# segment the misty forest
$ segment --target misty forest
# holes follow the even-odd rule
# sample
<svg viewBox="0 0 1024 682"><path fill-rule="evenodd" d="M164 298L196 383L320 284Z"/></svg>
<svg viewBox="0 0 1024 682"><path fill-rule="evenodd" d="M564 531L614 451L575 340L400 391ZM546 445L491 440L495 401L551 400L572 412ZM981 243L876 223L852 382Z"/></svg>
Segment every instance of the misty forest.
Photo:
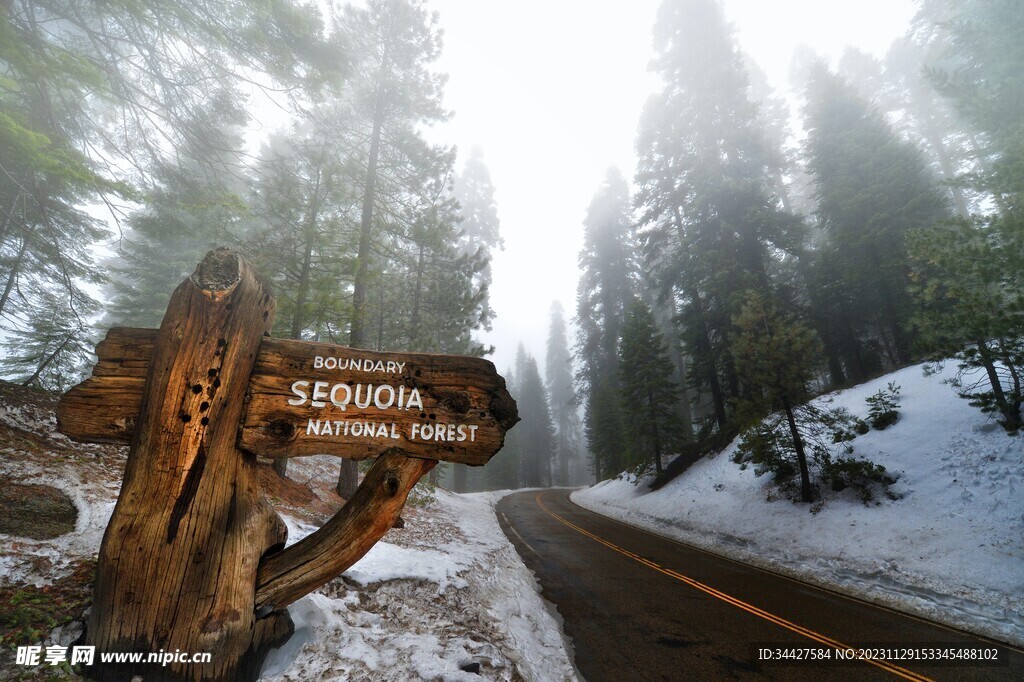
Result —
<svg viewBox="0 0 1024 682"><path fill-rule="evenodd" d="M500 367L523 419L487 468L442 465L432 480L456 491L583 484L631 470L665 475L672 459L698 456L742 437L735 459L792 480L792 496L810 503L820 486L857 486L884 479L884 469L864 460L833 458L827 446L867 426L849 414L812 408L808 399L921 361L959 366L953 389L1013 435L1021 429L1024 369L1024 12L1013 2L921 0L909 31L881 58L851 48L835 63L807 49L794 54L791 75L799 102L774 93L763 71L742 49L716 0L665 0L657 14L650 67L660 84L645 104L635 135L636 167L632 178L612 167L595 191L583 224L557 226L583 235L581 252L563 254L579 276L576 302L523 300L522 305L548 320L546 354L537 359L520 344L513 366ZM171 293L212 247L229 246L243 253L271 283L279 304L273 335L380 350L489 355L492 261L504 246L494 183L481 149L457 149L427 133L452 115L444 102L445 75L435 67L443 48L444 18L421 0L377 0L328 8L295 0L131 1L5 0L0 30L0 369L8 381L61 393L90 373L94 345L111 326L158 327ZM344 460L337 491L348 498L359 472L354 462ZM898 386L875 397L879 415L898 401ZM286 477L287 459L274 465Z"/></svg>

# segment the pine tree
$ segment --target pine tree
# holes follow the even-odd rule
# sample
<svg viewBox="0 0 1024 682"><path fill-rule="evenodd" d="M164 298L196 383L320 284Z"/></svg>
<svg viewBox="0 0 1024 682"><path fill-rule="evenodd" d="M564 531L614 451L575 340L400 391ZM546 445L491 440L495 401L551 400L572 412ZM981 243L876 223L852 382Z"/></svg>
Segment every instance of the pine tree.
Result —
<svg viewBox="0 0 1024 682"><path fill-rule="evenodd" d="M554 301L551 307L549 332L545 362L546 373L545 385L550 401L552 414L557 434L555 480L556 485L570 485L578 454L580 436L576 393L573 381L572 358L569 348L563 310L560 302Z"/></svg>
<svg viewBox="0 0 1024 682"><path fill-rule="evenodd" d="M521 479L524 486L529 487L551 486L552 482L552 470L556 453L555 429L543 384L536 361L532 356L526 355L522 370L518 375L518 391L516 398L522 421L516 426L523 431L519 443L521 450Z"/></svg>
<svg viewBox="0 0 1024 682"><path fill-rule="evenodd" d="M993 198L996 211L921 230L914 235L910 252L919 259L919 296L924 305L917 318L925 347L937 357L954 356L960 368L955 384L960 394L984 411L996 414L1009 433L1016 433L1022 426L1024 363L1024 329L1021 324L1024 259L1024 126L1018 113L1024 96L1024 78L1020 67L1024 60L1018 32L1024 28L1024 18L1012 3L952 2L945 0L928 0L922 4L918 17L919 31L943 67L930 70L930 79L977 131L978 167L975 173L963 175L964 184Z"/></svg>
<svg viewBox="0 0 1024 682"><path fill-rule="evenodd" d="M483 469L484 478L488 487L494 490L522 488L520 476L521 468L523 432L518 430L521 423L506 434L504 444L501 450L497 452ZM520 403L521 397L519 376L511 367L503 373L509 393Z"/></svg>
<svg viewBox="0 0 1024 682"><path fill-rule="evenodd" d="M976 138L980 168L969 184L993 197L1001 212L1019 210L1021 194L1024 190L1024 126L1020 116L1021 104L1024 100L1024 50L1019 35L1024 28L1024 16L1013 2L926 0L920 6L917 21L919 38L927 43L936 55L928 74L932 83L947 97L978 134Z"/></svg>
<svg viewBox="0 0 1024 682"><path fill-rule="evenodd" d="M808 387L815 374L815 363L821 352L820 343L813 331L792 316L780 314L772 303L754 290L745 295L744 306L733 320L738 332L733 341L733 352L738 370L752 389L748 393L746 408L755 421L777 407L781 407L785 413L800 474L802 500L809 503L813 499L807 455L795 411L796 406L808 398Z"/></svg>
<svg viewBox="0 0 1024 682"><path fill-rule="evenodd" d="M675 368L669 357L663 337L657 330L654 317L649 308L639 300L633 303L627 312L619 351L620 359L619 367L623 412L628 421L634 456L641 460L651 460L658 475L663 471L662 457L674 451L680 440L681 428L676 408L679 398L679 390L673 379Z"/></svg>
<svg viewBox="0 0 1024 682"><path fill-rule="evenodd" d="M492 284L491 260L493 252L505 248L501 234L494 187L480 147L474 147L464 165L461 173L456 176L454 184L454 195L460 206L459 247L463 254L481 262L473 281L476 291L487 292ZM495 315L488 302L484 310L485 329L490 329L490 321Z"/></svg>
<svg viewBox="0 0 1024 682"><path fill-rule="evenodd" d="M750 94L742 56L718 3L713 0L668 0L660 7L655 32L655 57L651 67L660 75L664 85L646 104L637 140L636 205L640 211L639 237L651 286L676 309L684 344L693 359L690 376L698 388L710 393L718 429L727 425L727 402L739 395L740 382L729 354L730 319L738 304L740 292L750 288L767 289L774 255L794 251L800 240L799 221L783 210L781 199L772 190L778 189L782 154L771 148Z"/></svg>
<svg viewBox="0 0 1024 682"><path fill-rule="evenodd" d="M981 224L961 219L916 232L911 237L910 252L919 262L917 295L921 305L915 318L922 335L921 343L938 363L951 357L957 361L959 369L954 385L960 395L985 412L995 414L1008 432L1017 433L1024 424L1021 411L1024 402L1024 275L1024 224L1021 213L1012 211L1009 215L991 217Z"/></svg>
<svg viewBox="0 0 1024 682"><path fill-rule="evenodd" d="M618 346L626 309L635 297L637 275L628 190L625 181L616 169L609 169L605 182L590 204L584 224L584 243L579 260L581 272L578 285L576 322L579 333L575 355L577 363L580 393L585 402L585 429L595 474L600 478L617 474L628 459L628 444L618 398Z"/></svg>
<svg viewBox="0 0 1024 682"><path fill-rule="evenodd" d="M125 232L110 267L114 274L107 293L111 299L102 324L109 326L159 327L172 292L211 248L228 245L239 246L249 210L245 202L246 182L235 165L238 150L242 144L240 127L242 120L212 103L206 115L222 121L222 127L210 126L212 137L203 139L203 150L181 149L179 159L173 163L162 163L152 171L150 184L144 194L144 205L128 217Z"/></svg>
<svg viewBox="0 0 1024 682"><path fill-rule="evenodd" d="M352 312L348 337L349 346L360 348L372 346L371 283L387 271L375 258L387 245L409 234L416 218L422 217L422 206L411 215L404 207L421 202L451 168L451 152L427 144L419 131L420 124L444 120L446 114L441 105L442 77L427 68L440 54L442 41L435 17L427 12L422 2L406 0L371 0L364 9L347 5L336 21L336 30L355 57L350 73L350 102L353 112L353 134L364 140L358 149L360 208L358 236L352 283ZM357 484L357 471L353 460L343 461L337 489L340 496L350 498ZM416 262L422 266L423 250L418 250ZM379 313L385 315L382 303Z"/></svg>
<svg viewBox="0 0 1024 682"><path fill-rule="evenodd" d="M812 69L807 96L806 123L808 130L806 145L807 165L816 185L817 218L828 240L819 252L818 276L810 284L815 309L824 321L820 328L827 343L841 338L842 365L849 376L860 381L880 367L904 364L911 360L913 335L909 325L911 303L908 291L908 262L905 239L908 231L935 223L949 216L948 204L916 147L900 139L879 113L861 100L850 86L820 63ZM829 302L824 295L836 296Z"/></svg>

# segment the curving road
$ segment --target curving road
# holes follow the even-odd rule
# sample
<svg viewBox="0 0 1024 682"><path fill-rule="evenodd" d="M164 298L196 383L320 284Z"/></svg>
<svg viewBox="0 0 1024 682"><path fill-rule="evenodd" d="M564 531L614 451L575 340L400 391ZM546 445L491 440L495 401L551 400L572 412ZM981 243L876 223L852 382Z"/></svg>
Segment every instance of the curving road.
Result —
<svg viewBox="0 0 1024 682"><path fill-rule="evenodd" d="M576 667L588 682L635 680L723 680L743 678L791 680L1024 680L1024 652L725 559L595 514L570 502L568 489L514 493L499 501L496 510L503 529L540 582L544 597L556 606L574 646ZM913 660L906 657L933 655L951 645L968 645L982 651L997 648L1003 663L997 666ZM889 660L835 660L847 648L871 647L871 655L888 655ZM772 663L758 659L760 649L805 659ZM806 656L829 657L824 661L807 661ZM878 648L895 649L897 659Z"/></svg>

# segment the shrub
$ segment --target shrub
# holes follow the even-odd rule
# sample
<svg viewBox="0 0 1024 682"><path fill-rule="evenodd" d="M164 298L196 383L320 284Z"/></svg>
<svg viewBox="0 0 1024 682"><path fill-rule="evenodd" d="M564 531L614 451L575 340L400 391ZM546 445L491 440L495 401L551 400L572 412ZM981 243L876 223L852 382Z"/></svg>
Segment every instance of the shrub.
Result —
<svg viewBox="0 0 1024 682"><path fill-rule="evenodd" d="M890 381L885 390L880 390L875 394L866 398L868 406L868 420L874 429L883 430L897 421L899 417L899 394L901 387Z"/></svg>

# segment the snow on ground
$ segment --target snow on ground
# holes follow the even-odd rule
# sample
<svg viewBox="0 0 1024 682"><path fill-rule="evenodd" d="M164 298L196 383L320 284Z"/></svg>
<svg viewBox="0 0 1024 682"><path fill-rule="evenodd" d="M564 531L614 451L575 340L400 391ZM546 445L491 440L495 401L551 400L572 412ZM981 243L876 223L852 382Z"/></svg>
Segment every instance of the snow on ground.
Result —
<svg viewBox="0 0 1024 682"><path fill-rule="evenodd" d="M1024 436L1011 437L941 381L952 376L956 368L948 365L941 375L926 376L918 365L818 400L866 416L865 399L894 382L901 387L900 421L882 432L874 430L853 440L854 456L864 456L900 476L891 489L900 499L881 498L865 506L849 488L841 493L828 492L825 501L810 507L773 496L770 475L756 477L752 468L742 469L731 460L736 442L721 453L702 460L658 492L624 479L609 480L571 495L581 506L718 553L817 583L848 594L1022 646L1024 640Z"/></svg>
<svg viewBox="0 0 1024 682"><path fill-rule="evenodd" d="M474 681L479 679L556 681L576 679L560 627L540 597L536 583L499 527L492 506L507 492L457 495L438 489L427 513L409 514L407 529L393 532L339 578L290 606L297 632L286 645L269 656L260 678L266 682L280 682L319 679ZM289 519L290 542L297 540L313 528ZM463 666L479 663L479 674L462 671Z"/></svg>
<svg viewBox="0 0 1024 682"><path fill-rule="evenodd" d="M46 485L59 489L71 498L78 512L74 532L51 540L31 540L0 535L0 583L27 583L40 587L68 574L75 563L95 556L116 500L124 458L117 447L74 443L56 431L56 420L52 410L29 402L21 405L0 404L0 422L7 442L0 441L0 480L23 484Z"/></svg>
<svg viewBox="0 0 1024 682"><path fill-rule="evenodd" d="M559 623L540 596L538 586L499 527L493 506L506 492L461 495L416 487L403 513L407 527L390 531L366 556L342 575L289 607L297 632L285 645L268 656L261 679L276 682L295 680L445 680L449 682L482 680L553 681L577 679ZM74 565L95 557L115 502L124 465L126 447L75 444L56 432L52 400L36 396L15 402L0 385L0 481L49 485L68 493L79 512L74 531L50 540L37 540L0 534L0 586L47 585L65 577ZM332 490L337 471L336 458L315 457L292 461L288 471L294 482L322 495L309 506L274 498L289 528L289 543L311 534L324 519L323 508L337 503L322 492ZM80 619L56 630L38 644L69 643L81 630ZM478 663L479 674L461 670Z"/></svg>

